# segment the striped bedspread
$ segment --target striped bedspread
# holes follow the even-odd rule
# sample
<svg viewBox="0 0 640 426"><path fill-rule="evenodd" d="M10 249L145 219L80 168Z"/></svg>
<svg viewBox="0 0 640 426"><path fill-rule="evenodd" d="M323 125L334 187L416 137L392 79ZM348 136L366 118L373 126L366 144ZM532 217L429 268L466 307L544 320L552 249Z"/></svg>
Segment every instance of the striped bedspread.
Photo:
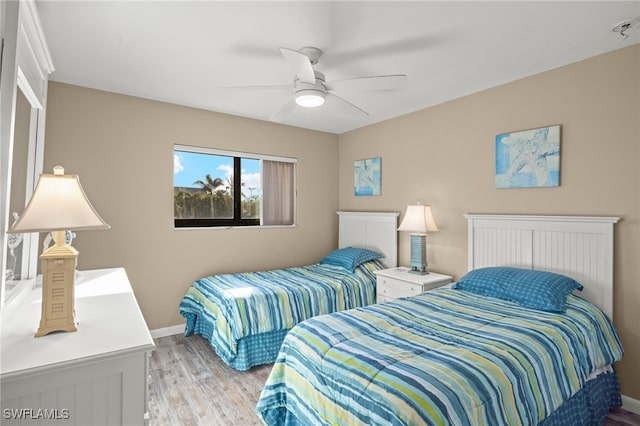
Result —
<svg viewBox="0 0 640 426"><path fill-rule="evenodd" d="M195 332L207 338L220 356L229 363L237 353L239 340L245 337L282 330L288 330L301 321L314 316L367 305L374 303L376 295L375 286L376 279L373 271L384 268L378 260L363 263L353 273L343 268L316 264L269 271L214 275L197 280L187 291L179 307L179 312L187 319L185 334L190 335Z"/></svg>
<svg viewBox="0 0 640 426"><path fill-rule="evenodd" d="M621 359L622 347L613 326L604 314L588 302L573 295L569 296L567 313L561 314L531 310L512 303L448 288L442 288L418 296L311 319L300 324L289 332L255 409L267 425L360 425L536 425L582 387L592 371Z"/></svg>

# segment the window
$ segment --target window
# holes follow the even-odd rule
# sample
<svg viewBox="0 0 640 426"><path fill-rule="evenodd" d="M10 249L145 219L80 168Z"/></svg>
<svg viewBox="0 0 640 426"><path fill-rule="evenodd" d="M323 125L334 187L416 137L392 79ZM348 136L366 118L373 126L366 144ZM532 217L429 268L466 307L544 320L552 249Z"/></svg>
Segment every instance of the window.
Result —
<svg viewBox="0 0 640 426"><path fill-rule="evenodd" d="M218 227L241 226L287 226L295 224L295 187L296 159L175 145L174 150L174 227Z"/></svg>

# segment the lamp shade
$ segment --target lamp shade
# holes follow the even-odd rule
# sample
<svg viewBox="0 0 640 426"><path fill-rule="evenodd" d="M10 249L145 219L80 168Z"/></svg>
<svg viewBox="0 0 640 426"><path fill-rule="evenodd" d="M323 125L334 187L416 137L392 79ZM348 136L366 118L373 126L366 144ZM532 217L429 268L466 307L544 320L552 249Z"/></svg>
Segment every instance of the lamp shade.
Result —
<svg viewBox="0 0 640 426"><path fill-rule="evenodd" d="M419 233L434 232L439 230L433 217L430 206L418 204L419 205L408 205L403 219L398 229L400 231L421 232Z"/></svg>
<svg viewBox="0 0 640 426"><path fill-rule="evenodd" d="M97 213L87 198L83 190L77 175L65 175L63 167L55 166L53 174L41 174L33 194L27 206L20 217L8 231L10 233L41 232L65 230L106 229L111 228Z"/></svg>

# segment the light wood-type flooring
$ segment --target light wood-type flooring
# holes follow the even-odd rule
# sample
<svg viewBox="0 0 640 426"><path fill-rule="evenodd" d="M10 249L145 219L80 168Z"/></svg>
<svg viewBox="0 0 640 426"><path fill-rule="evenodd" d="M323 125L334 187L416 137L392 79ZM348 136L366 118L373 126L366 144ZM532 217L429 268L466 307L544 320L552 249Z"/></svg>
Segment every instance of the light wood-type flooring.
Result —
<svg viewBox="0 0 640 426"><path fill-rule="evenodd" d="M256 367L244 372L237 371L227 366L213 351L206 340L197 336L185 338L181 335L177 335L155 339L156 348L153 352L150 364L151 382L149 388L149 398L150 426L250 426L263 424L253 412L262 388L271 369L271 364ZM613 410L604 426L640 426L640 416L621 410Z"/></svg>
<svg viewBox="0 0 640 426"><path fill-rule="evenodd" d="M237 371L227 366L215 353L206 340L198 336L193 336L186 338L181 335L177 335L155 339L156 347L152 354L150 365L149 406L150 426L205 426L246 426L263 424L253 411L272 366L271 364L255 367L247 371Z"/></svg>

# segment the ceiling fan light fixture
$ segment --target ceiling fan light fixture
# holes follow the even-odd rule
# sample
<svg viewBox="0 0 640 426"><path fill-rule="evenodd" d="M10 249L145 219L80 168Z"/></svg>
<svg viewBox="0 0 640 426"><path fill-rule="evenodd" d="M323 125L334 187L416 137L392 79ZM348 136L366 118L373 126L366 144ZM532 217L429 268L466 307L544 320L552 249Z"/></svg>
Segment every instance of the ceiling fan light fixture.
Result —
<svg viewBox="0 0 640 426"><path fill-rule="evenodd" d="M297 105L309 108L318 107L324 104L325 100L325 93L319 90L313 89L304 89L296 92L295 100Z"/></svg>

